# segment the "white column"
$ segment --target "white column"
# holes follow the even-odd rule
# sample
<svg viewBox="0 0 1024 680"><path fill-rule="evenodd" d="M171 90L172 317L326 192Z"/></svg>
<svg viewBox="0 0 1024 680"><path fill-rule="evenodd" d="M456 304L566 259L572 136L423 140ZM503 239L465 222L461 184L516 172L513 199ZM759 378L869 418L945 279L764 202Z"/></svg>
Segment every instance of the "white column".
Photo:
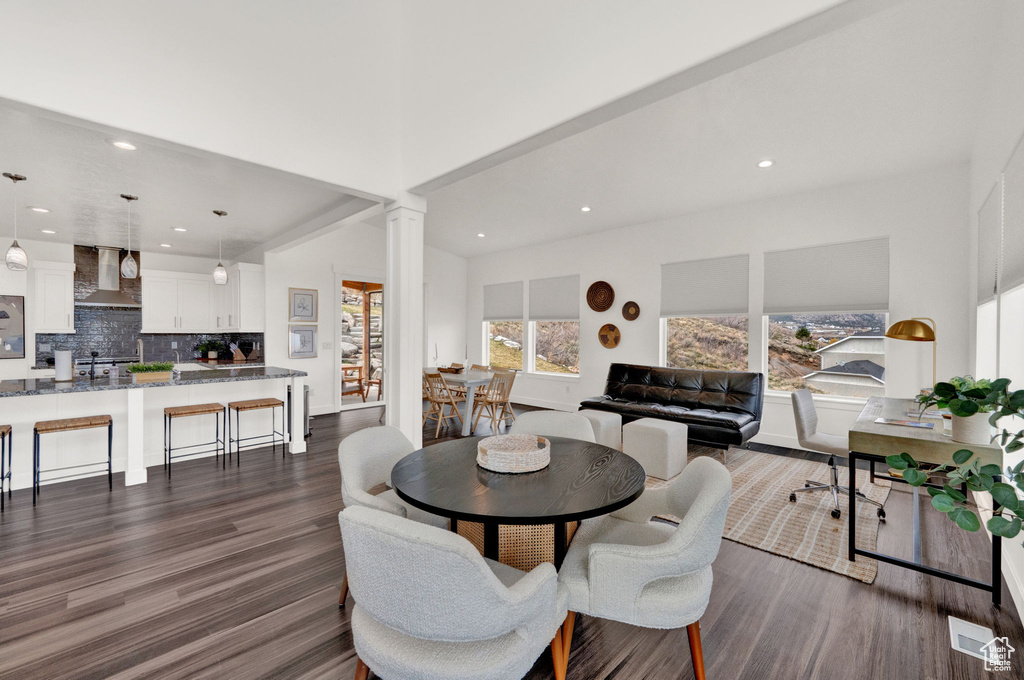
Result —
<svg viewBox="0 0 1024 680"><path fill-rule="evenodd" d="M282 423L282 430L286 432L285 436L289 439L288 445L290 454L306 453L306 441L304 435L305 424L304 419L305 415L304 404L304 376L296 376L291 378L291 389L290 420L292 424L291 433L287 433L287 427Z"/></svg>
<svg viewBox="0 0 1024 680"><path fill-rule="evenodd" d="M421 388L423 364L423 327L424 321L423 302L423 269L425 200L421 197L404 193L398 200L387 207L386 217L387 241L387 269L384 290L384 393L386 404L386 424L400 429L418 449L422 444L421 413L422 409Z"/></svg>
<svg viewBox="0 0 1024 680"><path fill-rule="evenodd" d="M144 395L147 390L142 388L125 390L127 397L127 426L128 434L127 457L125 475L125 486L147 483L147 472L144 459L144 448L145 444L144 429L145 414L144 403Z"/></svg>

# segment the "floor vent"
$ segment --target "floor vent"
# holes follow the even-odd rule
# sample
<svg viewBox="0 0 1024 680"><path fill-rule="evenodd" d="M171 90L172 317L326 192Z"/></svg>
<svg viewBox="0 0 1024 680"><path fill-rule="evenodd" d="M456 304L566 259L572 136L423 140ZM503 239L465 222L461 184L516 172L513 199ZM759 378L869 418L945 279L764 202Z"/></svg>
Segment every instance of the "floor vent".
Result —
<svg viewBox="0 0 1024 680"><path fill-rule="evenodd" d="M986 659L981 648L995 638L993 630L955 617L948 617L951 645L953 649L979 659Z"/></svg>

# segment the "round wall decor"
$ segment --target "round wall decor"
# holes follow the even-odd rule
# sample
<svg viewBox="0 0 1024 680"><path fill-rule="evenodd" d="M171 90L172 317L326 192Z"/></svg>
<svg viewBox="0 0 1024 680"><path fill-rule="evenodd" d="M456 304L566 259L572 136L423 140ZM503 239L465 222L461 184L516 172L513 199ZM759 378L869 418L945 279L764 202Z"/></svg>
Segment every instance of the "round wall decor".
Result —
<svg viewBox="0 0 1024 680"><path fill-rule="evenodd" d="M595 311L602 312L610 309L614 301L614 291L611 285L604 281L598 281L589 286L586 297L588 305Z"/></svg>
<svg viewBox="0 0 1024 680"><path fill-rule="evenodd" d="M621 334L618 328L612 324L606 324L599 329L599 340L603 347L611 349L617 347L621 339Z"/></svg>
<svg viewBox="0 0 1024 680"><path fill-rule="evenodd" d="M629 301L625 303L622 309L622 314L625 319L629 321L637 319L640 313L640 308L637 302Z"/></svg>

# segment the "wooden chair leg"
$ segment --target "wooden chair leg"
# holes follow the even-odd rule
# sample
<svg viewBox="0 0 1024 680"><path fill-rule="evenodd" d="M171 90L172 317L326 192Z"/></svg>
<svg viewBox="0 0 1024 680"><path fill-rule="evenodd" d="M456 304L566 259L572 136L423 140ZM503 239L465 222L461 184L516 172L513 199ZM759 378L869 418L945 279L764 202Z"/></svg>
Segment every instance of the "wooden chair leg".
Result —
<svg viewBox="0 0 1024 680"><path fill-rule="evenodd" d="M556 680L565 680L566 671L566 667L562 645L562 632L560 628L553 638L551 644L552 660L554 669L554 673Z"/></svg>
<svg viewBox="0 0 1024 680"><path fill-rule="evenodd" d="M339 608L344 608L345 606L348 593L349 589L347 577L347 572L343 579L341 586L339 601Z"/></svg>
<svg viewBox="0 0 1024 680"><path fill-rule="evenodd" d="M691 652L691 656L696 680L706 680L701 643L699 621L687 625L687 631Z"/></svg>
<svg viewBox="0 0 1024 680"><path fill-rule="evenodd" d="M566 666L570 655L571 647L571 643L574 627L576 612L569 611L562 627L562 632L563 638L562 645L564 653L564 658Z"/></svg>
<svg viewBox="0 0 1024 680"><path fill-rule="evenodd" d="M356 667L354 680L367 680L369 676L369 668L357 655L356 660Z"/></svg>

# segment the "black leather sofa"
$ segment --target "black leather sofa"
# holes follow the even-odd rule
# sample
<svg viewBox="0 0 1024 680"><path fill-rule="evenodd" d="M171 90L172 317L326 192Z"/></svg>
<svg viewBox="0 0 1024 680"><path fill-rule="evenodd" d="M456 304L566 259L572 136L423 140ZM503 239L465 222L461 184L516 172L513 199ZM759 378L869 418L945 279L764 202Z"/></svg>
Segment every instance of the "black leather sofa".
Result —
<svg viewBox="0 0 1024 680"><path fill-rule="evenodd" d="M764 388L764 375L759 373L666 368L614 363L610 368L604 394L581 401L580 409L593 409L620 413L624 423L641 418L664 419L684 423L688 426L688 441L696 444L725 449L732 445L743 445L759 431L763 408Z"/></svg>

